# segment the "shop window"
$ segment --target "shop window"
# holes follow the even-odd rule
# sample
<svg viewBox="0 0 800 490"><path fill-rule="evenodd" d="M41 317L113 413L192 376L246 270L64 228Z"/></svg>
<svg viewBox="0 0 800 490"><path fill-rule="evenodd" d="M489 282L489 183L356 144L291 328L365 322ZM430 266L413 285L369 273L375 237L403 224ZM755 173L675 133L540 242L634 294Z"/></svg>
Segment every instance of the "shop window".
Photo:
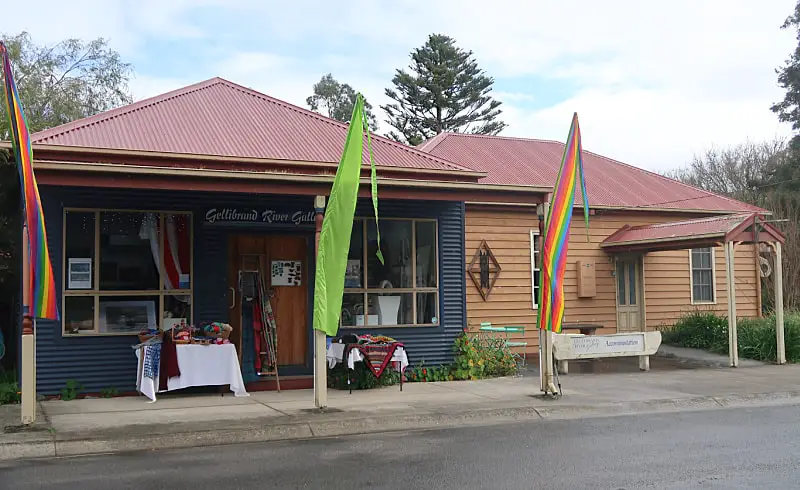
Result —
<svg viewBox="0 0 800 490"><path fill-rule="evenodd" d="M540 267L541 263L540 250L541 245L538 230L530 230L530 249L531 271L532 301L532 305L533 309L538 309L538 305L540 289L541 272Z"/></svg>
<svg viewBox="0 0 800 490"><path fill-rule="evenodd" d="M715 292L715 287L714 248L707 247L690 250L691 288L691 299L693 304L704 303L713 303L716 301Z"/></svg>
<svg viewBox="0 0 800 490"><path fill-rule="evenodd" d="M66 210L64 220L64 335L133 335L146 328L155 328L182 321L191 324L192 286L192 216L188 213L176 213L97 210Z"/></svg>
<svg viewBox="0 0 800 490"><path fill-rule="evenodd" d="M374 220L356 218L352 234L345 279L345 292L342 305L341 327L396 326L435 325L439 323L438 307L439 303L438 280L437 222L433 220L382 219L380 223L381 246L384 262L380 262L376 255L378 241L377 230Z"/></svg>

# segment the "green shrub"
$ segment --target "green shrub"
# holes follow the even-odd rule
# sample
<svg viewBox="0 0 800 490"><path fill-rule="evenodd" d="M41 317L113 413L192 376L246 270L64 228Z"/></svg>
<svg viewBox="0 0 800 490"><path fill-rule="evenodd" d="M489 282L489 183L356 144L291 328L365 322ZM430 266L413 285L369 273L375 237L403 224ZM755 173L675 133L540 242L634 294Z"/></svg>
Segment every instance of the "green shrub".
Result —
<svg viewBox="0 0 800 490"><path fill-rule="evenodd" d="M662 341L666 344L701 349L720 354L728 354L728 319L708 312L695 312L684 316L673 326L662 330ZM739 319L737 323L737 333L740 357L767 362L777 362L777 350L775 316L753 319ZM784 320L786 356L789 362L800 362L800 312L785 313Z"/></svg>
<svg viewBox="0 0 800 490"><path fill-rule="evenodd" d="M700 349L718 353L728 353L728 327L727 318L719 316L711 312L696 311L682 317L670 328L662 329L662 341L666 344L684 347Z"/></svg>
<svg viewBox="0 0 800 490"><path fill-rule="evenodd" d="M457 337L454 345L455 359L452 369L453 379L470 380L492 377L514 375L517 370L516 360L511 350L505 343L503 338L483 333L479 333L471 337L465 332Z"/></svg>
<svg viewBox="0 0 800 490"><path fill-rule="evenodd" d="M118 396L119 396L119 390L115 387L111 386L106 388L101 389L100 394L102 398L112 398Z"/></svg>
<svg viewBox="0 0 800 490"><path fill-rule="evenodd" d="M454 378L451 373L452 367L447 365L431 366L425 366L425 363L423 359L418 365L406 370L406 376L409 382L432 382L453 380Z"/></svg>
<svg viewBox="0 0 800 490"><path fill-rule="evenodd" d="M66 381L65 387L60 390L61 395L61 399L65 401L69 401L77 399L80 393L84 388L82 384L76 380L72 379Z"/></svg>
<svg viewBox="0 0 800 490"><path fill-rule="evenodd" d="M7 404L19 403L21 395L15 371L0 371L0 405Z"/></svg>
<svg viewBox="0 0 800 490"><path fill-rule="evenodd" d="M349 389L348 382L348 377L350 377L353 390L369 389L377 387L394 385L400 382L399 373L393 369L391 365L387 366L379 378L376 378L370 369L361 362L357 362L353 371L347 368L346 363L339 363L333 368L328 368L328 387L336 389L345 390Z"/></svg>

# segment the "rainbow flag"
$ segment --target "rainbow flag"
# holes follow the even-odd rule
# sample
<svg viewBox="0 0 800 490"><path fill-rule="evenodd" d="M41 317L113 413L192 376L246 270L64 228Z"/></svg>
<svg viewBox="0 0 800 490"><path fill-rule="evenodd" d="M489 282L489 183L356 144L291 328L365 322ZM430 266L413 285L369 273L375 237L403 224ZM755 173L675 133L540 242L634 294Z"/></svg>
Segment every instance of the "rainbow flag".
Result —
<svg viewBox="0 0 800 490"><path fill-rule="evenodd" d="M579 181L583 198L584 216L587 233L587 242L589 241L588 222L589 210L583 168L580 130L577 113L574 113L558 176L552 195L549 211L546 218L543 240L538 316L538 325L542 329L560 333L564 311L564 279L566 267L570 225L573 211L575 188Z"/></svg>
<svg viewBox="0 0 800 490"><path fill-rule="evenodd" d="M58 320L59 316L53 271L47 245L47 239L39 192L33 170L33 161L31 144L24 113L13 77L8 52L4 43L0 42L0 53L2 57L6 99L6 106L15 158L19 168L23 198L26 230L28 239L28 250L22 252L28 254L27 266L29 275L28 294L27 314L35 318Z"/></svg>

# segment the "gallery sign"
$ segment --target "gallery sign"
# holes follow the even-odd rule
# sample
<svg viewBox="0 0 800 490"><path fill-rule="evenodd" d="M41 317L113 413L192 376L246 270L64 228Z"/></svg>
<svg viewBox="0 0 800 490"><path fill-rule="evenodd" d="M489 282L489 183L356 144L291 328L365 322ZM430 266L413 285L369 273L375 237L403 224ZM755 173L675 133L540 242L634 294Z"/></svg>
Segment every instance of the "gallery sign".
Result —
<svg viewBox="0 0 800 490"><path fill-rule="evenodd" d="M221 223L247 223L260 224L303 225L310 225L315 223L315 212L311 211L291 210L287 211L264 208L260 209L248 208L210 208L205 214L205 222L210 224Z"/></svg>
<svg viewBox="0 0 800 490"><path fill-rule="evenodd" d="M554 357L558 360L564 360L607 357L642 356L655 355L661 343L661 332L657 331L643 332L603 335L553 334Z"/></svg>

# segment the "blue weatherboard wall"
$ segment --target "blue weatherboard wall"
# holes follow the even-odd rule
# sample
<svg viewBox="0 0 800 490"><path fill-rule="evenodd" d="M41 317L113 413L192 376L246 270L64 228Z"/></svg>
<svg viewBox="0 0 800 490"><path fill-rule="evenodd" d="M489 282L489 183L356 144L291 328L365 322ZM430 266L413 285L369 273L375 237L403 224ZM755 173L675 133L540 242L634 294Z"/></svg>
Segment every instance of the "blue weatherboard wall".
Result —
<svg viewBox="0 0 800 490"><path fill-rule="evenodd" d="M313 225L300 226L226 225L204 223L204 214L212 207L267 208L313 211L313 196L260 196L244 194L150 191L119 189L94 189L42 186L40 190L47 228L49 244L59 298L61 293L62 275L63 211L64 207L171 211L193 211L194 218L194 321L228 321L228 237L232 234L279 232L288 228L306 233L313 239ZM380 200L380 215L385 217L436 218L439 224L440 325L436 327L372 328L344 330L389 335L405 343L412 364L424 359L428 365L452 361L452 346L455 338L465 325L466 314L464 260L464 204L459 202L416 201ZM133 336L62 337L60 323L39 321L37 325L37 380L39 392L43 394L56 394L70 378L79 381L88 392L110 387L129 392L135 390L136 362L132 346L139 341ZM357 215L372 216L372 210L369 199L359 201ZM309 302L309 333L312 306ZM313 273L313 262L308 262ZM308 284L314 284L311 275Z"/></svg>

